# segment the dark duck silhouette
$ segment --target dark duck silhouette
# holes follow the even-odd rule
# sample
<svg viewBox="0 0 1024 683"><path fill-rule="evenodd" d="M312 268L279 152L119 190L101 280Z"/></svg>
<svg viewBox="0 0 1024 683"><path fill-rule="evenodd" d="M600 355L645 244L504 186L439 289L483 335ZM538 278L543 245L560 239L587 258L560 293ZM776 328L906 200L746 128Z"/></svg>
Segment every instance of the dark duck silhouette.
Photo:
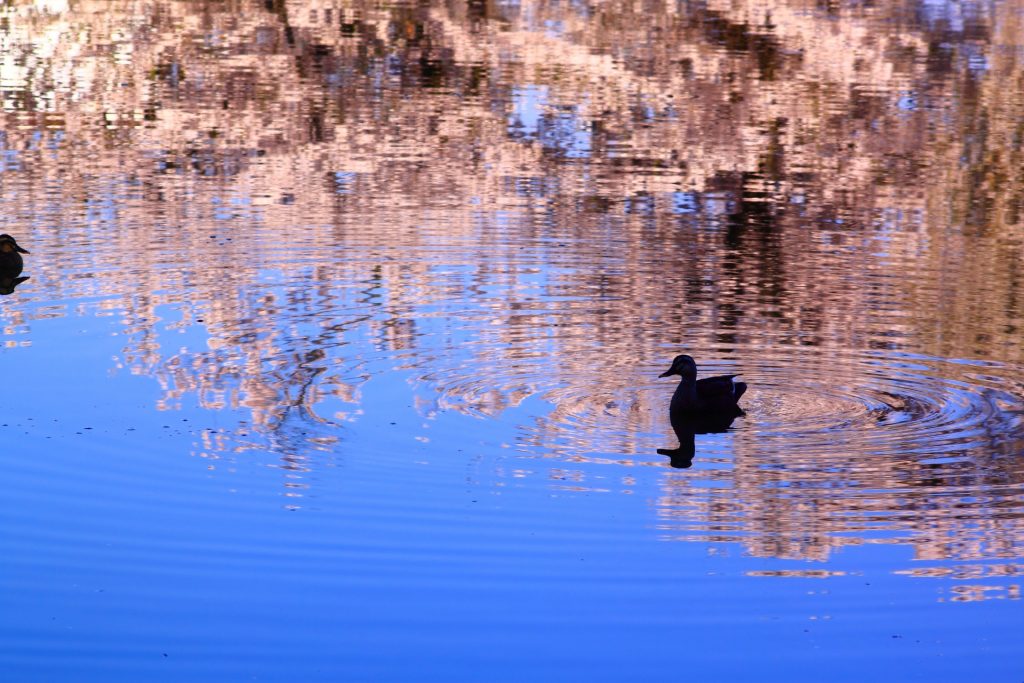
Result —
<svg viewBox="0 0 1024 683"><path fill-rule="evenodd" d="M723 433L728 430L735 418L745 413L736 404L747 388L746 383L733 381L737 375L716 376L697 380L697 368L694 359L687 355L679 355L674 359L671 368L659 377L681 375L681 380L670 402L670 421L680 445L674 449L658 449L658 454L670 456L670 465L675 468L690 468L695 453L695 434Z"/></svg>
<svg viewBox="0 0 1024 683"><path fill-rule="evenodd" d="M682 377L673 395L670 405L670 414L683 413L742 413L736 404L747 388L746 383L734 381L735 374L709 377L697 380L697 365L690 355L680 355L675 357L669 370L663 373L659 377L678 375Z"/></svg>
<svg viewBox="0 0 1024 683"><path fill-rule="evenodd" d="M23 260L21 254L29 252L18 245L14 238L6 234L0 234L0 295L11 294L16 286L28 278L19 276L23 268Z"/></svg>

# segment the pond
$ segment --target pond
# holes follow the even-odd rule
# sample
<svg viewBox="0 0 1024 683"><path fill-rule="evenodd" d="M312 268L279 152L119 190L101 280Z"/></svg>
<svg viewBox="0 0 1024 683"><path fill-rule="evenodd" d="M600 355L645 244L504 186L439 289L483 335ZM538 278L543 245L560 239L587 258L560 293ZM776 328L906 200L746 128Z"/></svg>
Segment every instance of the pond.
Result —
<svg viewBox="0 0 1024 683"><path fill-rule="evenodd" d="M0 231L17 242L0 242L0 407L0 552L0 665L8 681L240 681L833 680L1020 681L1024 520L1024 12L1020 0L897 2L355 2L351 1L15 2L0 6ZM701 377L735 373L749 387L727 420L683 426L668 413L678 377L660 378L679 353L694 357Z"/></svg>

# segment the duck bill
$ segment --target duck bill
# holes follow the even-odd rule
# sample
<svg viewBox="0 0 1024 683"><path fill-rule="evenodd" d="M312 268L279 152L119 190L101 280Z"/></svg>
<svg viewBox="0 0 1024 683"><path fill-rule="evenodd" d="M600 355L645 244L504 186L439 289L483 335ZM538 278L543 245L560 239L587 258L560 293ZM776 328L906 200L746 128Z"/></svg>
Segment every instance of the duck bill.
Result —
<svg viewBox="0 0 1024 683"><path fill-rule="evenodd" d="M671 369L659 375L659 378L670 377L673 373Z"/></svg>
<svg viewBox="0 0 1024 683"><path fill-rule="evenodd" d="M27 250L19 246L16 243L13 245L16 251L25 254L31 253Z"/></svg>

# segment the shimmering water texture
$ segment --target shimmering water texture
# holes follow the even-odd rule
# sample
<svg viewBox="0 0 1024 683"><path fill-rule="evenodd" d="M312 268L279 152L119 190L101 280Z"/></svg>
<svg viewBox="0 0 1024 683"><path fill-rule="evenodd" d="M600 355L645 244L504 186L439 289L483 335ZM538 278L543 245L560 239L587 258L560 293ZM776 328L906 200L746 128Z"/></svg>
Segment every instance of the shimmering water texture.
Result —
<svg viewBox="0 0 1024 683"><path fill-rule="evenodd" d="M956 2L396 3L226 2L9 2L0 6L0 236L0 292L0 679L14 683L65 681L612 681L639 680L1020 682L1024 522L1024 1ZM734 414L668 415L677 378L658 378L678 353L695 357L701 376L735 374L749 386Z"/></svg>

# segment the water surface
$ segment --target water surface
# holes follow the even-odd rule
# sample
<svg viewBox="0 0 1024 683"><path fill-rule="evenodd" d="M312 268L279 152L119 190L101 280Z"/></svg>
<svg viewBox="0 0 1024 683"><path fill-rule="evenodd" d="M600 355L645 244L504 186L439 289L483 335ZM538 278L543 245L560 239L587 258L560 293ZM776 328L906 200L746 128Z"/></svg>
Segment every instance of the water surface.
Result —
<svg viewBox="0 0 1024 683"><path fill-rule="evenodd" d="M1024 8L1018 0L992 3L315 3L16 3L0 8L0 228L29 250L23 274L0 276L1 454L0 665L12 681L450 680L858 680L885 670L894 680L1019 681L1024 543L1024 152ZM728 431L694 435L692 461L657 453L678 445L666 412L674 381L657 379L678 352L695 356L703 374L741 373L750 388Z"/></svg>

